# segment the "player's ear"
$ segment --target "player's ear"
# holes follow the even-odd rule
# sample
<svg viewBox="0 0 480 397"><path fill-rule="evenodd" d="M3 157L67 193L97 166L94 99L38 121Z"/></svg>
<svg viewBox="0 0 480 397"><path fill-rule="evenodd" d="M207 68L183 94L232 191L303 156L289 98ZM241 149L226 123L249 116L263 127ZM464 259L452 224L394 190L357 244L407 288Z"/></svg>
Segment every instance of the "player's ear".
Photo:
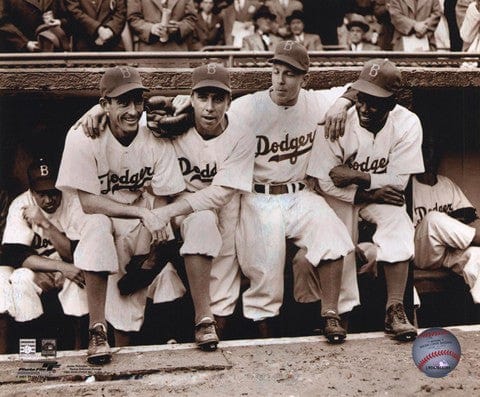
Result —
<svg viewBox="0 0 480 397"><path fill-rule="evenodd" d="M306 73L303 75L302 88L305 88L309 80L310 76L308 73Z"/></svg>
<svg viewBox="0 0 480 397"><path fill-rule="evenodd" d="M110 102L106 97L102 97L99 99L99 103L102 108L102 109L106 111L110 103Z"/></svg>

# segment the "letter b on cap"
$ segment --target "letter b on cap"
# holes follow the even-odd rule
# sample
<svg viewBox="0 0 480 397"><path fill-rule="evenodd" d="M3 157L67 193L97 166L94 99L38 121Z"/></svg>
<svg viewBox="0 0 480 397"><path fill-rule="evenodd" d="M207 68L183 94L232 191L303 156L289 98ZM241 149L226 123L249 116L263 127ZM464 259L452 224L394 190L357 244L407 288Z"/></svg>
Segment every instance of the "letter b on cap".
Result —
<svg viewBox="0 0 480 397"><path fill-rule="evenodd" d="M40 165L40 175L43 176L48 176L49 174L49 170L47 165Z"/></svg>

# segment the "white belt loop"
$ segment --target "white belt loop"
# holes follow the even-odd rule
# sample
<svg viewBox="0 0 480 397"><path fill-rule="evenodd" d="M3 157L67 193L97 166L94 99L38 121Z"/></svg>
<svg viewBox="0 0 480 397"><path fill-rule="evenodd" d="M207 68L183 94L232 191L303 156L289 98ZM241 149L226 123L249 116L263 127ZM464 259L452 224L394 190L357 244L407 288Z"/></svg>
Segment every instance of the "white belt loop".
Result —
<svg viewBox="0 0 480 397"><path fill-rule="evenodd" d="M294 193L295 189L294 188L294 183L287 183L287 192L290 194Z"/></svg>
<svg viewBox="0 0 480 397"><path fill-rule="evenodd" d="M266 184L264 185L265 189L265 193L263 194L269 195L270 193L270 186L269 184Z"/></svg>

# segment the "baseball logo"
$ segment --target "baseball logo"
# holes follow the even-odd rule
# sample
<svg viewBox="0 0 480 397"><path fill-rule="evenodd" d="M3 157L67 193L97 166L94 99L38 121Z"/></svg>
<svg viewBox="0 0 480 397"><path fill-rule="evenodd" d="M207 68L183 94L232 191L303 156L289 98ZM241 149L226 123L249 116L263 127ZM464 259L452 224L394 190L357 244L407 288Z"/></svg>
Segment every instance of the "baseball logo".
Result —
<svg viewBox="0 0 480 397"><path fill-rule="evenodd" d="M40 174L41 176L45 176L49 175L49 170L47 165L40 165Z"/></svg>
<svg viewBox="0 0 480 397"><path fill-rule="evenodd" d="M372 77L376 77L378 74L380 67L381 66L377 64L373 64L370 69L369 74Z"/></svg>
<svg viewBox="0 0 480 397"><path fill-rule="evenodd" d="M413 343L412 352L413 359L417 367L429 377L437 378L444 377L456 367L461 357L461 347L456 337L450 332L442 328L430 328L422 332Z"/></svg>

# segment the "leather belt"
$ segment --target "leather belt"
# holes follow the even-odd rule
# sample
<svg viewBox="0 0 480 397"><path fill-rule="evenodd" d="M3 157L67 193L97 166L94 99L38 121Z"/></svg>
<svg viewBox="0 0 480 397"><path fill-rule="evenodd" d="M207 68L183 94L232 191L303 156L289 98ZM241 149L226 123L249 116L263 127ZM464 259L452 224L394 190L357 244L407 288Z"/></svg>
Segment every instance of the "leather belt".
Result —
<svg viewBox="0 0 480 397"><path fill-rule="evenodd" d="M253 187L254 192L258 193L274 195L284 194L291 193L295 193L300 191L304 189L306 185L302 182L290 182L292 183L274 185L268 184L254 184Z"/></svg>

